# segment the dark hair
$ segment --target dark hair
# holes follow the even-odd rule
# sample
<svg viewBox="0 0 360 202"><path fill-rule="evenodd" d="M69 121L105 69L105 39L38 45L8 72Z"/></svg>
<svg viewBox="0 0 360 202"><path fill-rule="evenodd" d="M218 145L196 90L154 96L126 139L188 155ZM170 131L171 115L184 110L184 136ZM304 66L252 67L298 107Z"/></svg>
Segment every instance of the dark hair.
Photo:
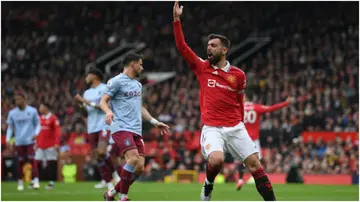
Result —
<svg viewBox="0 0 360 202"><path fill-rule="evenodd" d="M231 42L230 41L228 38L222 35L216 34L211 34L208 36L208 40L217 39L219 39L222 45L229 49L230 49Z"/></svg>
<svg viewBox="0 0 360 202"><path fill-rule="evenodd" d="M95 75L102 81L104 77L103 73L100 69L96 68L92 68L86 73L89 74L94 74Z"/></svg>
<svg viewBox="0 0 360 202"><path fill-rule="evenodd" d="M42 102L41 104L42 104L48 108L49 109L51 109L51 105L50 104L46 102Z"/></svg>
<svg viewBox="0 0 360 202"><path fill-rule="evenodd" d="M16 92L18 93L14 94L14 97L19 96L23 98L24 99L26 99L26 97L24 93L22 92Z"/></svg>
<svg viewBox="0 0 360 202"><path fill-rule="evenodd" d="M140 60L141 58L142 60L142 56L133 52L132 52L128 54L127 54L125 58L124 57L123 65L126 66L130 64L131 62L136 61L136 62Z"/></svg>

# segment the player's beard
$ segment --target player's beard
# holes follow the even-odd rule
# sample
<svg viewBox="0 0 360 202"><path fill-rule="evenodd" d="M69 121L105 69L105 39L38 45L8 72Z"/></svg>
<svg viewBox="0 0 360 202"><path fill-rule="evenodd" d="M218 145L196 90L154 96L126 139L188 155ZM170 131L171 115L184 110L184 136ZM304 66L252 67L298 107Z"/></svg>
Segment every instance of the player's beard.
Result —
<svg viewBox="0 0 360 202"><path fill-rule="evenodd" d="M210 63L210 64L215 65L219 64L217 63L221 60L221 56L219 53L218 55L214 54L213 54L211 58L208 59Z"/></svg>

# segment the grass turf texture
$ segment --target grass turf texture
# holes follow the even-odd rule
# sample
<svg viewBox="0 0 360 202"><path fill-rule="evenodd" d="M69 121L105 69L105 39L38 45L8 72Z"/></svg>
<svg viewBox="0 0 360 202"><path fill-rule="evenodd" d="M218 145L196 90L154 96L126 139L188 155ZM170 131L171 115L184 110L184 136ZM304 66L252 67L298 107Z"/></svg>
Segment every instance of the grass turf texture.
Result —
<svg viewBox="0 0 360 202"><path fill-rule="evenodd" d="M96 182L81 182L70 184L56 183L55 188L49 191L44 189L46 183L42 183L40 190L28 190L26 184L25 190L21 192L17 191L17 183L3 182L1 185L1 200L23 201L39 200L54 201L103 201L102 195L105 189L94 189L93 187ZM277 200L298 201L304 201L309 200L318 201L322 200L329 201L358 201L359 197L358 185L349 186L315 185L292 185L273 185ZM176 184L148 183L136 182L130 187L129 198L136 201L142 200L185 201L200 201L201 184ZM262 200L254 185L245 185L241 191L236 191L233 183L227 184L216 184L212 196L213 201L219 200L256 201Z"/></svg>

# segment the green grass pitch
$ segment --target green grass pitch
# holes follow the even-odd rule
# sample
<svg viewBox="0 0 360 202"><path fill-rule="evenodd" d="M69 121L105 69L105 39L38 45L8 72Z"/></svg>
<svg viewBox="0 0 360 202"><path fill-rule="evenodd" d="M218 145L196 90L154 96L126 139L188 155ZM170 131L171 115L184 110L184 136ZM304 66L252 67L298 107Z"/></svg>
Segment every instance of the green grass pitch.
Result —
<svg viewBox="0 0 360 202"><path fill-rule="evenodd" d="M2 182L1 185L1 200L4 201L43 201L102 201L102 194L105 190L94 189L93 187L96 182L81 182L70 184L57 183L54 189L49 191L44 189L45 183L40 184L42 187L38 190L28 190L26 186L24 191L21 192L17 191L17 183ZM273 185L277 200L296 201L305 201L309 200L318 201L358 201L359 195L358 185L349 186L317 185ZM136 182L130 187L129 198L136 201L152 200L165 201L200 201L199 197L202 184L172 184ZM212 201L261 201L262 199L256 190L255 185L245 185L241 191L236 191L233 183L227 184L216 184L212 196Z"/></svg>

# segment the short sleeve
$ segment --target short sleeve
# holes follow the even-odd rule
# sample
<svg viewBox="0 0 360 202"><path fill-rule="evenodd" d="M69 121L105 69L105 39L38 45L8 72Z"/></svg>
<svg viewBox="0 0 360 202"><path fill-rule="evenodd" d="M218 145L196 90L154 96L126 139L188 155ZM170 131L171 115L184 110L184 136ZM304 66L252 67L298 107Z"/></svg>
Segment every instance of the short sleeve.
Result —
<svg viewBox="0 0 360 202"><path fill-rule="evenodd" d="M106 89L105 93L111 97L113 97L118 91L120 87L117 81L112 79L110 79L107 83Z"/></svg>
<svg viewBox="0 0 360 202"><path fill-rule="evenodd" d="M238 85L239 85L238 92L238 94L243 94L245 90L246 86L246 77L245 73L241 73L239 77L240 77Z"/></svg>
<svg viewBox="0 0 360 202"><path fill-rule="evenodd" d="M14 124L13 120L12 115L11 113L8 114L7 123L9 125L13 125Z"/></svg>

